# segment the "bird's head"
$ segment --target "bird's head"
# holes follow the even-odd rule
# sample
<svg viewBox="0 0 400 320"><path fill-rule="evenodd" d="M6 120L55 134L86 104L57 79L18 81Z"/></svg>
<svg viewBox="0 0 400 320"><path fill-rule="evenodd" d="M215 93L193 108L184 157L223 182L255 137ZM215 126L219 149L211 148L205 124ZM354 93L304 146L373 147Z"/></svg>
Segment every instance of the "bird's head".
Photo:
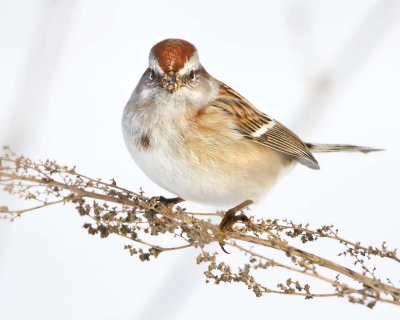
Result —
<svg viewBox="0 0 400 320"><path fill-rule="evenodd" d="M172 116L195 112L214 100L218 94L219 86L219 82L206 72L200 62L196 47L187 41L178 39L166 39L154 45L150 50L148 67L142 76L131 97L130 104L141 108L146 112L150 111L153 116L158 113Z"/></svg>
<svg viewBox="0 0 400 320"><path fill-rule="evenodd" d="M169 92L173 93L184 87L191 87L195 86L197 78L206 75L204 68L200 64L198 53L196 47L187 41L178 39L166 39L153 46L149 55L149 67L146 72L149 79Z"/></svg>

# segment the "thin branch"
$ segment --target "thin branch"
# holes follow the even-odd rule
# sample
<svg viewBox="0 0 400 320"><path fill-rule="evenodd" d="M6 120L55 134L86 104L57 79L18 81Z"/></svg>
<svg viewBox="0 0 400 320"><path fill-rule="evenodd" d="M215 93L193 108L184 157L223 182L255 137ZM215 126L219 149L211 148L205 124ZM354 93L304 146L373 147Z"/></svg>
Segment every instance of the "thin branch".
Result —
<svg viewBox="0 0 400 320"><path fill-rule="evenodd" d="M98 235L103 238L113 235L119 236L129 242L125 247L131 255L137 255L143 262L156 258L162 253L186 249L199 250L197 263L206 265L205 277L216 284L235 282L243 283L258 296L271 293L300 296L306 299L328 297L346 297L349 302L363 304L371 308L378 302L400 305L400 288L394 286L393 281L386 276L387 284L382 282L376 275L376 268L370 269L365 261L366 257L369 264L374 259L396 263L400 262L396 250L389 250L385 242L379 247L363 246L359 243L343 238L333 226L323 226L316 229L286 220L256 219L252 216L247 224L235 226L233 232L222 232L217 224L213 223L209 218L222 216L223 212L203 213L187 212L180 207L165 206L155 198L145 197L142 191L134 192L118 186L114 179L109 183L77 173L75 169L59 165L54 161L35 162L23 157L19 157L5 147L4 156L0 157L0 184L5 192L28 201L32 200L39 201L40 205L24 209L11 210L6 206L0 206L0 218L12 221L26 213L62 203L72 205L85 220L84 227L90 235ZM266 274L270 268L278 268L295 276L302 275L311 280L327 284L333 288L332 292L314 292L309 284L290 278L276 285L276 289L267 287L258 280L259 272ZM338 261L328 260L302 247L323 238L346 248L336 253ZM243 254L242 266L224 262L226 255L221 252L209 253L212 243L223 243ZM260 252L266 248L285 253L288 263L281 262ZM348 268L345 264L344 258L353 260L355 270ZM301 246L293 243L295 239L301 240ZM345 277L349 283L341 281L340 276ZM175 245L161 245L166 241ZM338 276L332 277L329 273L335 272Z"/></svg>

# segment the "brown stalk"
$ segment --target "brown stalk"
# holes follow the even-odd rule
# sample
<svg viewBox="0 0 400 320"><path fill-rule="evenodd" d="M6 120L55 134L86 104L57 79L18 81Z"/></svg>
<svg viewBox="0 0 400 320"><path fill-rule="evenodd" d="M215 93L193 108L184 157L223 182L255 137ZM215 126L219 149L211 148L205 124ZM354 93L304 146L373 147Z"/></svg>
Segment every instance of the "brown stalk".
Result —
<svg viewBox="0 0 400 320"><path fill-rule="evenodd" d="M6 192L28 201L35 201L40 203L25 209L10 210L7 206L0 206L0 219L13 221L25 213L62 203L72 204L85 220L84 227L89 234L98 235L105 238L112 234L119 236L129 242L125 247L131 255L137 255L143 262L157 257L162 253L179 250L199 250L197 262L206 264L205 278L217 284L235 282L243 283L258 296L270 293L301 296L307 299L325 297L346 297L349 302L363 304L371 308L378 302L400 305L400 289L385 275L386 284L376 276L377 269L368 265L375 259L396 263L400 262L396 250L389 250L384 242L381 247L365 246L341 237L333 226L324 226L314 230L308 225L297 224L286 220L255 219L251 216L249 223L235 227L232 232L220 232L217 219L220 213L190 213L179 207L165 206L156 199L144 196L143 192L136 193L118 186L114 180L109 183L77 173L75 169L59 165L53 161L35 162L23 157L19 157L5 147L4 154L0 159L0 184ZM311 284L303 284L291 277L282 282L275 284L276 288L269 287L262 280L270 268L278 268L294 276L303 275L311 280L324 283L332 288L332 292L313 292ZM311 242L318 241L323 238L335 242L340 249L337 253L337 261L330 260L304 249ZM223 241L233 250L232 254L242 254L243 266L236 266L225 262L227 255L219 251L210 251L213 243L217 244ZM284 262L261 253L266 247L286 254L288 261ZM168 236L168 242L174 242L172 246L163 244L160 235ZM350 258L354 264L352 269L346 266L345 258ZM332 271L338 274L335 278L328 274ZM295 240L300 240L301 244L294 244Z"/></svg>

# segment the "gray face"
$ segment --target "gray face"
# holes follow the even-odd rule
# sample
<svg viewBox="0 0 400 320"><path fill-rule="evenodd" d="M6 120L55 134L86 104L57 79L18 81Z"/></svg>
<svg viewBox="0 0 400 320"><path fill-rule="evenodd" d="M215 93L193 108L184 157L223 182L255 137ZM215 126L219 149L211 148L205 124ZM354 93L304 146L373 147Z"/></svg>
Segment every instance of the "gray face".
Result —
<svg viewBox="0 0 400 320"><path fill-rule="evenodd" d="M188 113L192 113L215 100L218 92L218 82L206 72L199 60L197 50L194 50L189 57L178 59L176 55L171 59L163 50L157 57L151 49L149 56L149 66L145 71L141 78L130 99L129 108L142 113L141 117L152 117L157 118L173 117L178 118Z"/></svg>
<svg viewBox="0 0 400 320"><path fill-rule="evenodd" d="M194 89L199 86L204 85L208 76L207 72L201 67L197 69L192 69L187 72L176 72L170 71L166 73L156 68L149 67L143 75L141 79L141 83L148 88L158 88L166 90L171 94L176 92L180 89L186 87L184 88Z"/></svg>

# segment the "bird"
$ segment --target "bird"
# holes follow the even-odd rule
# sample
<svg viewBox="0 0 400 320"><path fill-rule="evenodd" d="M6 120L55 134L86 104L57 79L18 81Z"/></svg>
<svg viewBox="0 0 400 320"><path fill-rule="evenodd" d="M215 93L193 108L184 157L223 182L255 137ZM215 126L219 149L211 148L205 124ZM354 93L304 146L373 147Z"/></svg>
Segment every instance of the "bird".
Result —
<svg viewBox="0 0 400 320"><path fill-rule="evenodd" d="M149 64L139 81L124 109L122 119L122 130L125 143L133 159L145 174L154 182L177 197L169 199L162 197L162 202L175 204L186 200L204 204L229 207L219 226L221 230L231 230L236 221L247 221L247 217L243 214L236 215L246 207L260 200L275 184L279 179L293 168L297 163L315 170L321 169L313 153L353 151L365 153L382 149L343 144L320 144L303 142L298 136L280 122L259 110L249 101L233 89L209 74L200 62L197 48L186 40L170 38L160 41L151 48L149 55Z"/></svg>

